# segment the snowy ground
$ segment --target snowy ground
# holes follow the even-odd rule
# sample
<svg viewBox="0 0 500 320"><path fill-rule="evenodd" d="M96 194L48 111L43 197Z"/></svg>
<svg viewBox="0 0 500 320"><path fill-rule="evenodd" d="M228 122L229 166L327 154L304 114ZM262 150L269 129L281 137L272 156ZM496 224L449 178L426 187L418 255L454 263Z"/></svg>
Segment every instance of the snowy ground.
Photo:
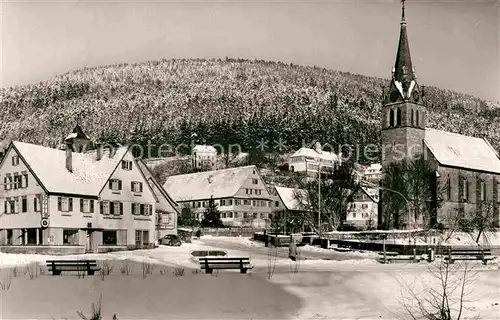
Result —
<svg viewBox="0 0 500 320"><path fill-rule="evenodd" d="M289 319L394 319L399 317L402 311L402 305L400 301L405 294L402 283L411 283L417 279L417 287L423 297L426 287L436 288L436 283L431 281L429 267L438 267L439 261L429 264L425 262L417 263L397 263L386 265L375 262L374 253L367 252L346 254L361 256L363 259L346 259L342 261L320 260L309 260L293 262L288 259L275 255L276 248L262 248L261 244L252 241L247 238L217 237L218 242L241 245L242 250L224 249L230 256L250 256L255 267L250 278L230 271L220 271L220 275L227 273L238 288L218 282L216 290L244 290L246 279L257 278L281 288L288 293L300 299ZM199 269L199 266L189 253L195 250L221 250L220 247L213 247L209 245L211 237L206 236L191 243L183 243L181 247L161 247L149 250L143 250L86 255L85 258L120 260L128 259L140 263L147 261L173 267ZM478 272L477 278L468 288L474 293L471 304L473 314L480 313L482 319L498 319L500 296L498 259L485 266L476 262L469 263ZM34 262L42 263L55 256L10 254L0 253L0 265L4 268L16 266L20 268L24 265ZM277 290L255 284L252 295L266 296L272 292L275 297L291 300ZM233 309L232 316L222 317L217 314L218 318L248 319L248 309L237 315ZM197 290L196 278L191 276L190 280L184 280L184 286L196 286L188 290ZM331 250L305 246L299 250L315 252L319 251L331 252ZM49 282L62 278L46 276L44 281L50 286ZM289 308L275 300L276 310L285 312L279 308ZM219 302L222 306L230 300L225 295ZM73 259L78 256L58 256L57 259ZM201 274L202 282L212 277ZM157 285L154 279L148 286ZM32 286L32 282L27 282L27 286ZM3 296L9 293L0 291ZM272 310L265 314L271 316ZM2 302L12 301L5 298ZM176 317L181 315L177 310ZM30 287L24 289L37 290ZM256 303L255 308L261 308ZM282 318L285 313L279 313ZM237 285L238 280L243 283Z"/></svg>

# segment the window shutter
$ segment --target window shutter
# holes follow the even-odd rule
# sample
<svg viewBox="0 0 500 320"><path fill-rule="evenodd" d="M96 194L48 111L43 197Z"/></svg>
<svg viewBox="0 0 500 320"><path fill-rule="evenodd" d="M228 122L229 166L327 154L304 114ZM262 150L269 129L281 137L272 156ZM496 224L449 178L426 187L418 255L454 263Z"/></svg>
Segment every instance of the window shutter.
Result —
<svg viewBox="0 0 500 320"><path fill-rule="evenodd" d="M58 211L62 211L62 198L60 197L58 197Z"/></svg>
<svg viewBox="0 0 500 320"><path fill-rule="evenodd" d="M112 189L112 181L114 180L109 180L109 189Z"/></svg>
<svg viewBox="0 0 500 320"><path fill-rule="evenodd" d="M118 180L118 190L122 190L122 181L120 180Z"/></svg>
<svg viewBox="0 0 500 320"><path fill-rule="evenodd" d="M83 209L84 201L83 199L80 199L80 212L81 212L85 211L83 210L84 208Z"/></svg>
<svg viewBox="0 0 500 320"><path fill-rule="evenodd" d="M7 177L4 177L4 190L7 190Z"/></svg>
<svg viewBox="0 0 500 320"><path fill-rule="evenodd" d="M140 204L140 214L143 215L144 215L144 210L145 212L144 208L144 204Z"/></svg>
<svg viewBox="0 0 500 320"><path fill-rule="evenodd" d="M15 157L14 155L11 159L12 161L12 165L15 166Z"/></svg>
<svg viewBox="0 0 500 320"><path fill-rule="evenodd" d="M135 192L134 187L134 183L135 182L131 181L131 191L134 192Z"/></svg>
<svg viewBox="0 0 500 320"><path fill-rule="evenodd" d="M123 202L120 202L120 213L118 214L123 215Z"/></svg>
<svg viewBox="0 0 500 320"><path fill-rule="evenodd" d="M29 187L28 186L28 175L27 174L23 175L25 176L25 188Z"/></svg>
<svg viewBox="0 0 500 320"><path fill-rule="evenodd" d="M94 213L94 200L89 200L90 204L90 212L93 213Z"/></svg>
<svg viewBox="0 0 500 320"><path fill-rule="evenodd" d="M33 207L35 212L38 211L37 208L36 202L37 200L36 195L35 198L33 200Z"/></svg>
<svg viewBox="0 0 500 320"><path fill-rule="evenodd" d="M8 213L7 207L8 205L8 201L7 199L4 203L4 212L7 213Z"/></svg>
<svg viewBox="0 0 500 320"><path fill-rule="evenodd" d="M100 210L100 214L104 214L104 210L103 201L101 201L99 202Z"/></svg>
<svg viewBox="0 0 500 320"><path fill-rule="evenodd" d="M135 213L134 209L135 207L134 203L131 203L131 214L134 215L135 215Z"/></svg>
<svg viewBox="0 0 500 320"><path fill-rule="evenodd" d="M114 202L109 202L109 212L112 216L114 213Z"/></svg>
<svg viewBox="0 0 500 320"><path fill-rule="evenodd" d="M142 194L143 190L143 184L141 181L139 184L140 188L140 191Z"/></svg>
<svg viewBox="0 0 500 320"><path fill-rule="evenodd" d="M73 198L68 198L69 210L69 211L73 211Z"/></svg>

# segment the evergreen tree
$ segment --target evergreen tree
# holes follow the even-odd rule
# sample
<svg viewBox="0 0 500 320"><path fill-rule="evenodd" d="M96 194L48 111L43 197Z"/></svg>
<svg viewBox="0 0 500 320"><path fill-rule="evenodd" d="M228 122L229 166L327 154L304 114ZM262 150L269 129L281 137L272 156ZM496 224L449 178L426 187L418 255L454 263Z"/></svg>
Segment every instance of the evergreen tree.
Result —
<svg viewBox="0 0 500 320"><path fill-rule="evenodd" d="M214 200L212 195L209 201L207 207L205 211L203 220L201 222L201 226L204 227L215 228L219 228L224 226L222 221L220 217L220 213Z"/></svg>

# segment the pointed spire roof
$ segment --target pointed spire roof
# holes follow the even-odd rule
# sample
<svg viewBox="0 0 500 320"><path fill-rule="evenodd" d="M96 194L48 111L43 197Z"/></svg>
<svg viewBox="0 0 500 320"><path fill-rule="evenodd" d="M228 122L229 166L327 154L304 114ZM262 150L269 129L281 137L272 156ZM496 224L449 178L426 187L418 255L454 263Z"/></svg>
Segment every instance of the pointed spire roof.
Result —
<svg viewBox="0 0 500 320"><path fill-rule="evenodd" d="M90 140L90 138L85 134L81 128L78 123L77 123L71 134L68 135L65 139L65 141L72 139L79 139Z"/></svg>
<svg viewBox="0 0 500 320"><path fill-rule="evenodd" d="M393 71L393 80L397 81L403 84L407 84L409 85L412 80L417 80L414 72L410 52L409 44L406 26L404 0L402 0L402 13L400 33L399 43L398 48L395 65Z"/></svg>

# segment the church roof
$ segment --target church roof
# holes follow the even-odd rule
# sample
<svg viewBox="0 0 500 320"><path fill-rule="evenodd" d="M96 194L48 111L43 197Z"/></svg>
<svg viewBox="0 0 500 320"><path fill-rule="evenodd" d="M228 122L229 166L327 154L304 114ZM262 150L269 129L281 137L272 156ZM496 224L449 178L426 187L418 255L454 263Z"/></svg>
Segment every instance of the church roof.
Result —
<svg viewBox="0 0 500 320"><path fill-rule="evenodd" d="M424 143L441 165L457 167L471 170L475 170L496 173L500 173L500 159L498 154L486 139L479 138L438 130L426 128Z"/></svg>

